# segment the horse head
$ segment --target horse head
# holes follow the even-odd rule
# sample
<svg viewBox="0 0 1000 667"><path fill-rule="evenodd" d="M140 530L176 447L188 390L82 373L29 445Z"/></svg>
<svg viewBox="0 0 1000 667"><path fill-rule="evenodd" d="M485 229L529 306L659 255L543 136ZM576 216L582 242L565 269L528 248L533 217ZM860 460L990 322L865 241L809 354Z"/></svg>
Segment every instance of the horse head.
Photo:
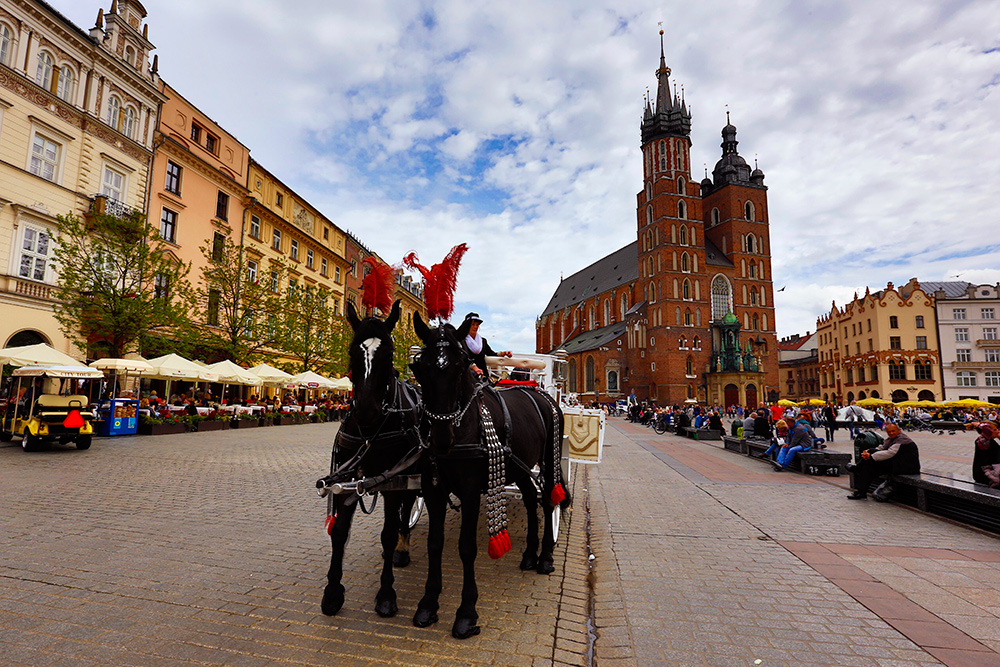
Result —
<svg viewBox="0 0 1000 667"><path fill-rule="evenodd" d="M384 321L370 316L360 320L352 302L347 304L347 319L354 333L348 352L350 376L353 384L353 404L359 423L368 426L374 425L383 415L383 406L389 397L390 386L395 377L392 361L394 348L391 333L400 316L400 300L393 303L389 316Z"/></svg>
<svg viewBox="0 0 1000 667"><path fill-rule="evenodd" d="M410 365L415 377L421 385L424 414L430 421L430 440L433 453L443 455L450 451L455 441L454 428L457 424L457 418L468 405L463 401L470 400L473 383L472 374L469 368L471 361L463 343L472 322L466 322L457 330L449 324L431 328L415 313L413 317L415 332L423 344L419 357Z"/></svg>

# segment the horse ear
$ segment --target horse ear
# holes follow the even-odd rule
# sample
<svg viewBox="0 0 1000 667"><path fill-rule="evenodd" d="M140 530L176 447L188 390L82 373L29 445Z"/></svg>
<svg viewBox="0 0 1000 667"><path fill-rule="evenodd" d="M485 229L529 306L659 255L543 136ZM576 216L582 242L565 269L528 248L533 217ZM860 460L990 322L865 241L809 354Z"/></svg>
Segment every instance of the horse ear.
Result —
<svg viewBox="0 0 1000 667"><path fill-rule="evenodd" d="M472 320L466 319L462 324L456 331L456 333L460 341L464 341L468 335L472 325Z"/></svg>
<svg viewBox="0 0 1000 667"><path fill-rule="evenodd" d="M393 304L389 315L385 321L385 324L389 331L392 331L398 320L400 315L400 308L401 300L396 300Z"/></svg>
<svg viewBox="0 0 1000 667"><path fill-rule="evenodd" d="M423 343L430 337L431 333L430 329L424 322L418 312L414 312L413 317L413 323L414 331Z"/></svg>
<svg viewBox="0 0 1000 667"><path fill-rule="evenodd" d="M360 324L360 320L354 305L351 301L348 301L346 311L347 319L349 323L352 328L355 332Z"/></svg>

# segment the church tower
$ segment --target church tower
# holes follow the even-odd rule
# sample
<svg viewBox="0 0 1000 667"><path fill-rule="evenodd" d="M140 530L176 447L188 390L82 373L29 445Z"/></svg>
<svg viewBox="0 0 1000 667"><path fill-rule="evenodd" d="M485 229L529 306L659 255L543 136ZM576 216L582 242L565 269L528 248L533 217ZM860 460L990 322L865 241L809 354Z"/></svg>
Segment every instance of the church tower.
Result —
<svg viewBox="0 0 1000 667"><path fill-rule="evenodd" d="M656 400L677 403L698 397L699 374L709 363L709 311L703 301L708 295L706 276L706 253L699 184L690 182L691 114L682 95L670 86L670 68L666 66L661 29L661 50L655 106L647 98L641 128L641 143L644 166L644 190L637 195L637 225L640 297L646 304L645 324L648 335L636 337L640 354L633 383L648 370L650 396Z"/></svg>

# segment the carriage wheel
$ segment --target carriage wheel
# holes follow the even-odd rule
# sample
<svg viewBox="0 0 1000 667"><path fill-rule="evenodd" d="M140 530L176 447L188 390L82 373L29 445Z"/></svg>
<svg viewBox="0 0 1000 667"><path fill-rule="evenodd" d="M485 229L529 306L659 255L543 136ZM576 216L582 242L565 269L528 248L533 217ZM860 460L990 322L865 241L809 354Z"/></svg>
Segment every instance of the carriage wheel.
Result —
<svg viewBox="0 0 1000 667"><path fill-rule="evenodd" d="M410 529L412 530L418 522L422 514L424 507L424 500L422 496L418 496L415 501L411 510L408 524Z"/></svg>

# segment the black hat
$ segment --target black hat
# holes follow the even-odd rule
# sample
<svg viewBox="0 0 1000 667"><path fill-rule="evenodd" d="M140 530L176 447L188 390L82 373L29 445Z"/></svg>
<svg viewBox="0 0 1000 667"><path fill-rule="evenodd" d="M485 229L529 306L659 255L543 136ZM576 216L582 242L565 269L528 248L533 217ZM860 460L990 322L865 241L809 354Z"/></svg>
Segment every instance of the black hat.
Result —
<svg viewBox="0 0 1000 667"><path fill-rule="evenodd" d="M484 321L479 317L478 313L470 312L465 317L465 322L472 322L481 323Z"/></svg>

